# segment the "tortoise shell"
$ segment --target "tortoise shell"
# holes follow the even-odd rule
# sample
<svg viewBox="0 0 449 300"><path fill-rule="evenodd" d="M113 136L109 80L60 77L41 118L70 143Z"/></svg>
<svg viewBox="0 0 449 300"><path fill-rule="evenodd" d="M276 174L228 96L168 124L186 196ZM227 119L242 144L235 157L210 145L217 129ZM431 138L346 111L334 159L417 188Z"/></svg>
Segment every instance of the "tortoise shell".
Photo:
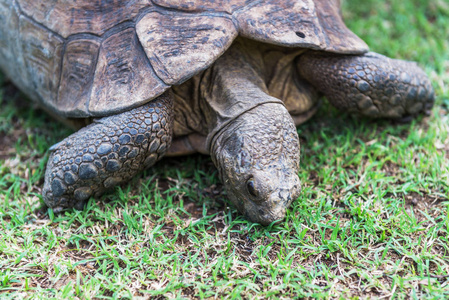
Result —
<svg viewBox="0 0 449 300"><path fill-rule="evenodd" d="M173 85L179 85L210 66L232 43L239 36L275 45L313 49L338 53L359 54L368 51L367 45L346 27L342 20L339 0L176 0L97 0L51 0L47 1L27 0L0 0L0 66L12 80L32 98L59 116L79 118L105 116L124 111L147 102L161 94Z"/></svg>

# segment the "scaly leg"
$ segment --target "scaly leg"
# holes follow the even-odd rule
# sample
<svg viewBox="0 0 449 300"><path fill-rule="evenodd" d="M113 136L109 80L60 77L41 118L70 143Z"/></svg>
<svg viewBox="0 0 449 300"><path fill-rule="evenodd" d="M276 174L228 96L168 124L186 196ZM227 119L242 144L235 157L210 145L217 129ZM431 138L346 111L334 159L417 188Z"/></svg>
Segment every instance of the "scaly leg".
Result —
<svg viewBox="0 0 449 300"><path fill-rule="evenodd" d="M126 112L111 116L102 118L76 132L51 148L52 152L47 165L43 195L45 203L57 211L70 207L82 208L86 200L91 196L99 196L106 190L129 180L144 169L151 166L162 157L170 146L172 138L173 116L173 101L170 93L166 93L146 104Z"/></svg>
<svg viewBox="0 0 449 300"><path fill-rule="evenodd" d="M434 104L434 93L430 81L424 71L413 62L391 59L382 55L371 52L361 56L345 55L335 55L326 53L310 52L300 57L297 62L297 67L300 74L326 96L331 103L338 108L350 112L355 112L369 117L402 118L416 115L422 112L427 112Z"/></svg>

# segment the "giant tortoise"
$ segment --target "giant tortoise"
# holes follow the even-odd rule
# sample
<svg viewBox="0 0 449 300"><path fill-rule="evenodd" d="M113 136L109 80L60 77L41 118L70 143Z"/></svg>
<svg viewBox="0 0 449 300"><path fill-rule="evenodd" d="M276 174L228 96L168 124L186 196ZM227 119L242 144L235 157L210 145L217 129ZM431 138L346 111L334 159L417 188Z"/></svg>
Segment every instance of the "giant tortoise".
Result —
<svg viewBox="0 0 449 300"><path fill-rule="evenodd" d="M251 221L267 224L283 218L288 207L299 195L301 187L298 175L300 152L299 141L295 126L309 119L316 110L319 98L323 94L337 108L372 118L401 118L414 116L429 109L434 101L434 94L427 76L415 63L391 59L368 51L367 45L343 24L339 0L141 0L49 0L0 0L0 67L16 85L50 114L79 130L52 147L46 171L43 195L44 202L56 211L72 207L79 208L92 196L97 197L109 189L128 180L166 155L180 155L198 152L211 155L231 202Z"/></svg>

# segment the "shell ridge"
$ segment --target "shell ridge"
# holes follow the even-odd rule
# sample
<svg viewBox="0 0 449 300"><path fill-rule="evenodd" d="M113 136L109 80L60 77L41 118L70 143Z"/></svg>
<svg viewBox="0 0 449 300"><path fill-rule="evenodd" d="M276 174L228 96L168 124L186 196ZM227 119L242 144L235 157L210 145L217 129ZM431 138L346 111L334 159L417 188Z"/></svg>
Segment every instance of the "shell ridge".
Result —
<svg viewBox="0 0 449 300"><path fill-rule="evenodd" d="M163 0L151 0L151 3L155 6L165 11L173 11L189 13L197 14L210 12L211 13L222 13L227 15L231 15L235 12L245 8L255 2L264 0L246 0L244 4L237 3L233 6L237 6L237 8L231 7L231 11L226 10L225 2L230 0L224 1L223 0L219 1L222 6L218 7L210 7L206 5L206 7L199 5L195 8L195 5L193 5L193 8L188 6L189 3L195 2L195 0L189 2L185 1L181 4L174 2L168 1L168 3ZM215 1L203 1L206 2L215 3ZM159 2L165 3L165 6ZM181 5L177 7L176 4ZM231 1L232 2L239 2L237 1ZM181 6L184 5L184 7Z"/></svg>
<svg viewBox="0 0 449 300"><path fill-rule="evenodd" d="M56 31L42 24L36 20L31 16L25 13L23 9L21 7L19 3L15 0L14 1L14 2L16 5L20 14L21 15L31 21L36 25L50 32L59 38L65 40L65 38L60 34Z"/></svg>
<svg viewBox="0 0 449 300"><path fill-rule="evenodd" d="M55 103L58 104L60 101L59 92L60 94L60 87L63 74L63 66L65 54L67 46L68 41L66 40L64 40L62 51L62 57L59 63L59 67L61 71L59 75L57 92L56 93L56 99Z"/></svg>
<svg viewBox="0 0 449 300"><path fill-rule="evenodd" d="M21 12L25 13L53 31L55 31L65 38L75 33L88 32L101 36L109 29L123 22L130 21L134 21L141 13L143 9L153 5L147 0L125 0L103 1L80 0L76 1L62 0L54 0L50 1L40 0L17 0L20 5Z"/></svg>
<svg viewBox="0 0 449 300"><path fill-rule="evenodd" d="M92 79L93 83L97 75L98 64L100 52L101 50L102 40L96 52L95 59L95 66L93 66L94 72L93 70ZM88 112L89 112L90 103L91 101L94 84L91 84L89 88L89 90L87 94L88 96L84 104L85 104L85 111Z"/></svg>
<svg viewBox="0 0 449 300"><path fill-rule="evenodd" d="M255 0L248 4L248 5L236 10L232 13L232 20L234 24L235 28L236 27L239 34L239 35L243 33L240 25L241 25L237 17L237 15L242 13L252 8L262 2L264 1L262 0Z"/></svg>
<svg viewBox="0 0 449 300"><path fill-rule="evenodd" d="M233 11L232 16L234 16L234 14L239 13L256 5L260 2L264 1L262 0L252 0L251 2L244 6Z"/></svg>
<svg viewBox="0 0 449 300"><path fill-rule="evenodd" d="M137 23L147 14L153 12L158 12L159 14L166 15L173 15L173 16L180 13L193 16L193 17L198 16L205 16L216 17L231 18L231 14L227 13L223 11L188 11L180 9L169 7L165 7L155 4L154 3L154 7L152 7L144 8L138 19L136 19L136 23ZM253 0L256 1L263 1L261 0Z"/></svg>
<svg viewBox="0 0 449 300"><path fill-rule="evenodd" d="M135 30L135 32L138 43L137 42L138 46L137 45L138 50L144 58L151 71L162 83L166 84L157 74L155 71L153 66L149 58L146 54L140 39L139 36ZM167 88L162 92L161 93L156 95L155 97L157 97L166 91L170 86L169 84Z"/></svg>

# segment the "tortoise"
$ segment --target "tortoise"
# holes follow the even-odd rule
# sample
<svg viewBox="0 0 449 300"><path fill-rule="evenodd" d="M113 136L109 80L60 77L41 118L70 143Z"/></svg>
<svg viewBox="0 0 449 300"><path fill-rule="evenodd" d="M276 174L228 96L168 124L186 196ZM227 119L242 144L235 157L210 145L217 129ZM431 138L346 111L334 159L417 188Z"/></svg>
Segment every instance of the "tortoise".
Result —
<svg viewBox="0 0 449 300"><path fill-rule="evenodd" d="M57 211L73 207L80 209L90 197L98 197L107 190L128 180L163 157L195 153L210 154L225 188L229 199L248 219L265 225L284 218L287 208L299 195L302 186L298 178L300 149L296 127L310 118L317 109L322 94L338 109L372 118L408 118L429 110L434 102L434 93L428 77L415 63L393 59L371 52L366 44L346 27L342 19L339 0L190 0L117 0L101 1L79 0L0 0L0 66L16 85L45 110L58 119L79 130L51 148L42 194L45 204Z"/></svg>

